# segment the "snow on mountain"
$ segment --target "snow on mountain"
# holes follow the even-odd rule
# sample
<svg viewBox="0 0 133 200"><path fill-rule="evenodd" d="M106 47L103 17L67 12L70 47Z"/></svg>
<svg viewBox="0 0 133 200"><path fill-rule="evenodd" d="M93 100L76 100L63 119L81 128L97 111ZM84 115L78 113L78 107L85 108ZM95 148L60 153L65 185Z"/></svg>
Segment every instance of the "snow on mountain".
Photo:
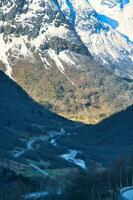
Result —
<svg viewBox="0 0 133 200"><path fill-rule="evenodd" d="M36 100L40 103L47 105L55 112L64 116L73 119L79 119L87 117L87 121L96 122L100 119L114 112L122 109L132 104L132 86L124 80L117 77L116 74L125 78L133 79L133 43L131 39L130 29L126 29L125 25L120 24L120 20L118 20L118 16L125 14L125 20L132 22L131 17L129 21L125 11L131 9L131 3L126 1L122 2L112 0L95 2L86 0L6 0L0 0L0 42L1 46L0 57L0 68L20 85ZM113 17L112 13L117 7L117 11ZM126 32L122 31L123 26ZM121 30L119 30L119 25Z"/></svg>
<svg viewBox="0 0 133 200"><path fill-rule="evenodd" d="M132 12L133 6L133 2L125 1L106 1L108 0L96 1L91 0L89 1L85 0L81 1L75 0L71 0L71 10L73 9L73 13L75 13L74 17L75 21L74 26L77 33L90 52L91 52L96 61L99 62L115 72L119 76L133 79L133 47L132 38L133 16ZM59 2L62 10L69 20L71 16L69 11L70 9L68 3L65 5L61 3L61 0Z"/></svg>
<svg viewBox="0 0 133 200"><path fill-rule="evenodd" d="M61 59L65 62L70 61L70 64L75 62L68 56L69 52L76 53L80 50L89 55L84 45L80 40L76 33L72 30L68 22L60 11L57 1L52 0L50 1L39 0L23 1L22 0L16 1L11 0L9 1L1 1L1 5L2 5L0 9L1 13L0 20L0 36L2 47L2 51L0 55L0 59L6 68L6 72L11 78L12 70L11 69L20 56L23 56L29 58L34 61L34 54L38 54L42 62L46 68L50 66L49 61L53 60L61 72L65 74L62 62L58 56L59 52L62 52L64 56L61 57L61 53L60 55ZM70 50L66 53L66 50ZM65 76L69 79L67 75ZM68 59L65 58L68 57Z"/></svg>
<svg viewBox="0 0 133 200"><path fill-rule="evenodd" d="M49 59L55 58L51 52L51 45L53 38L58 37L65 41L71 42L75 45L80 44L77 46L86 46L93 56L95 60L106 66L115 72L119 76L133 79L133 38L132 34L133 30L133 16L132 12L133 6L133 2L128 0L102 0L98 1L88 0L53 0L49 1L43 0L17 1L13 0L7 1L1 1L0 28L0 35L2 47L3 47L0 56L0 60L6 65L6 73L11 77L12 70L10 64L9 56L7 54L11 51L15 57L22 55L31 56L29 50L32 52L38 52L43 63L49 68ZM53 43L56 45L53 50L58 54L59 51L67 49L69 47L59 47L59 41ZM69 48L69 52L73 50ZM69 63L73 63L72 59ZM72 29L74 28L76 32ZM58 52L56 52L57 48Z"/></svg>
<svg viewBox="0 0 133 200"><path fill-rule="evenodd" d="M115 0L116 1L103 0L95 1L91 0L89 1L96 11L98 13L102 16L107 19L109 17L116 22L117 26L115 27L114 28L127 37L131 41L133 41L133 33L132 35L133 29L133 11L132 13L133 7L133 1L125 0L121 1ZM109 4L112 3L111 5ZM101 20L102 22L102 17Z"/></svg>
<svg viewBox="0 0 133 200"><path fill-rule="evenodd" d="M105 39L109 40L107 43L107 50L109 46L110 41L112 44L111 45L111 49L109 49L109 54L113 53L115 61L111 62L115 65L115 73L120 76L130 78L132 79L133 59L133 11L132 13L133 7L133 1L125 0L113 0L111 1L107 0L95 1L89 0L90 3L93 7L97 13L99 21L105 25L109 25L110 26L112 30L109 31L109 37L107 32L107 38ZM108 62L108 59L105 60ZM112 68L111 64L110 62L110 65ZM111 35L113 34L114 36Z"/></svg>
<svg viewBox="0 0 133 200"><path fill-rule="evenodd" d="M80 159L76 159L76 157L78 153L78 151L74 150L69 150L67 154L64 154L60 156L61 158L66 160L71 163L73 163L78 166L82 168L83 169L87 169L84 161Z"/></svg>

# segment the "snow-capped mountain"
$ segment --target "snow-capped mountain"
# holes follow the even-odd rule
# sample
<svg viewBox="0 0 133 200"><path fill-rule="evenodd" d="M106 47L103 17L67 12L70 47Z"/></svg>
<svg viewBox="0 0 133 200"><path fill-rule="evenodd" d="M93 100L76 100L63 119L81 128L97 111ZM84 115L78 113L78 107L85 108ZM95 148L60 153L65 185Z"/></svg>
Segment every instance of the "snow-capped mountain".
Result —
<svg viewBox="0 0 133 200"><path fill-rule="evenodd" d="M133 16L132 12L133 6L133 2L126 0L122 1L114 0L89 1L85 0L80 1L78 0L50 0L52 1L36 0L27 1L21 0L17 1L13 0L8 1L1 1L0 33L1 33L0 37L1 49L0 59L5 65L7 74L11 75L12 70L8 60L9 59L6 54L11 51L15 58L20 55L31 57L31 51L38 52L42 62L49 66L48 59L54 59L62 73L64 71L63 66L59 61L56 53L61 53L63 49L63 55L59 55L63 60L68 61L74 64L74 63L65 50L76 52L85 45L93 56L95 60L115 71L116 74L122 77L133 78L133 38L132 34L133 30ZM51 49L52 38L60 37L62 41L57 41ZM64 44L63 40L67 40L67 44ZM68 45L72 42L72 46ZM76 46L75 51L73 46ZM75 32L72 30L75 29Z"/></svg>
<svg viewBox="0 0 133 200"><path fill-rule="evenodd" d="M97 12L101 15L103 15L103 20L109 20L109 19L106 18L110 16L110 21L107 21L108 24L109 22L111 26L118 31L124 35L131 41L133 41L133 34L132 36L133 28L132 26L133 22L133 12L132 14L133 6L133 2L128 0L124 0L118 1L119 0L111 1L107 0L97 1L98 2L90 0L91 5L92 4L96 11ZM111 20L112 18L112 22ZM104 22L106 21L102 21Z"/></svg>
<svg viewBox="0 0 133 200"><path fill-rule="evenodd" d="M133 47L131 35L129 30L122 31L122 22L120 15L125 16L125 21L131 21L126 25L131 27L132 20L125 14L127 10L131 10L132 6L131 2L124 1L123 3L118 1L102 1L96 2L84 0L4 0L0 0L0 68L13 79L18 83L35 99L61 115L66 116L72 119L94 123L113 113L124 108L133 103L132 87L132 83L122 79L118 78L115 74L125 78L132 79L133 77L132 47ZM115 17L110 13L115 11Z"/></svg>
<svg viewBox="0 0 133 200"><path fill-rule="evenodd" d="M115 72L115 74L121 77L125 77L131 79L133 78L133 34L132 36L133 28L133 1L105 0L85 0L81 1L77 0L71 0L71 7L67 2L67 6L65 1L60 0L60 5L62 10L67 17L69 19L73 20L75 29L77 33L80 37L83 42L91 53L96 61L106 66Z"/></svg>
<svg viewBox="0 0 133 200"><path fill-rule="evenodd" d="M67 50L71 51L75 53L80 50L82 52L88 53L83 44L81 43L80 38L77 37L76 33L72 31L70 26L63 15L59 10L57 2L53 1L32 0L30 1L16 1L10 0L12 1L7 1L1 2L2 7L1 8L1 26L0 31L1 29L0 41L2 49L0 56L0 60L5 64L6 69L6 73L11 76L12 70L11 64L13 66L18 59L20 55L26 58L30 58L34 61L34 56L33 54L37 53L45 67L50 67L49 60L54 60L54 61L61 72L64 73L64 68L61 62L59 56L63 60L67 61L74 65L74 63L71 58L67 54ZM13 60L11 61L8 54L10 54ZM62 52L62 55L58 55L58 54Z"/></svg>

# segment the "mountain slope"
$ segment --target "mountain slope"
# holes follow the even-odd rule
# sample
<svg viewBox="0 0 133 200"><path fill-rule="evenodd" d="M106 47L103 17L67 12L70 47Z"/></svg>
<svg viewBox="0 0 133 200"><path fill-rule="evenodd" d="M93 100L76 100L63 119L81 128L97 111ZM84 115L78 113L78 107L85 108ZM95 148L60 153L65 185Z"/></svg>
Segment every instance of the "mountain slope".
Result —
<svg viewBox="0 0 133 200"><path fill-rule="evenodd" d="M34 143L38 142L49 141L52 137L56 136L61 135L65 126L71 127L72 123L50 112L46 109L35 102L14 82L7 77L3 72L0 72L0 111L0 131L1 137L0 139L1 157L3 156L14 160L20 156L27 155L31 150L32 154L28 156L36 157L34 154L34 147L35 149ZM24 162L23 158L21 161ZM10 139L9 141L8 136Z"/></svg>
<svg viewBox="0 0 133 200"><path fill-rule="evenodd" d="M26 174L28 171L40 166L40 162L42 163L41 168L42 170L53 169L60 169L68 167L78 167L84 169L91 168L93 162L101 163L104 167L113 163L119 158L132 155L132 149L133 125L132 120L133 108L132 106L127 109L112 116L100 123L92 126L82 124L69 121L50 112L36 103L14 82L7 77L4 73L0 72L0 97L0 147L1 153L0 158L0 162L8 166L12 161L15 165L11 165L12 170L17 170L21 173ZM18 168L15 163L20 163L22 166L22 170Z"/></svg>
<svg viewBox="0 0 133 200"><path fill-rule="evenodd" d="M4 71L28 92L35 100L44 105L53 111L58 113L68 118L89 123L95 123L115 112L122 110L133 103L132 86L132 82L119 78L105 66L101 66L103 58L108 60L107 63L113 63L113 70L118 69L120 73L122 67L122 77L132 78L126 74L130 71L130 75L132 74L130 58L125 55L130 55L131 48L128 46L126 39L108 25L104 23L101 23L96 12L86 0L81 3L76 1L48 1L41 0L25 1L6 0L0 1L1 5L0 10L0 41L1 45L0 60L0 68ZM118 55L119 59L111 59L114 53ZM97 40L98 45L92 44ZM116 66L113 61L117 64L117 69ZM112 66L107 66L112 69Z"/></svg>
<svg viewBox="0 0 133 200"><path fill-rule="evenodd" d="M64 188L70 184L72 178L77 176L77 172L82 171L90 172L94 173L94 170L102 171L113 166L118 160L123 160L127 167L131 156L132 158L133 150L132 148L133 144L133 106L129 107L128 109L118 113L98 124L91 126L69 121L50 112L49 111L33 101L20 87L2 72L0 72L0 153L0 161L1 169L0 174L1 178L0 182L3 187L0 188L0 193L5 193L5 199L11 199L21 199L25 198L29 199L36 198L41 198L47 194L53 194L55 199L56 194L62 194ZM7 194L7 191L11 191L11 195ZM5 170L1 171L3 167Z"/></svg>
<svg viewBox="0 0 133 200"><path fill-rule="evenodd" d="M132 38L132 30L131 28L133 24L132 13L133 5L131 1L127 1L125 4L120 1L110 1L106 0L100 1L94 1L90 0L90 1L83 0L82 2L71 0L71 6L75 13L75 19L74 26L77 33L80 37L83 42L91 53L96 61L101 64L102 64L110 69L115 72L115 74L121 77L124 77L132 79L133 73L132 75L133 69L133 55L132 51L133 47ZM68 12L70 6L64 1L60 0L60 5L62 10L67 17L67 18L71 18L70 12Z"/></svg>

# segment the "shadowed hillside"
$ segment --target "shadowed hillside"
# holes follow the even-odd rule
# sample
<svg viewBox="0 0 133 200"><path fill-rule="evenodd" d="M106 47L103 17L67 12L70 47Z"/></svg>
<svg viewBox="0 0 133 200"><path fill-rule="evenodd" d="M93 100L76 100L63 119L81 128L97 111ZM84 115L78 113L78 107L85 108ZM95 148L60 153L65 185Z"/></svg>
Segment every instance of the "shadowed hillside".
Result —
<svg viewBox="0 0 133 200"><path fill-rule="evenodd" d="M133 153L133 108L132 106L125 110L116 114L96 125L92 126L87 125L70 121L52 113L32 100L14 81L10 79L2 72L0 72L0 153L0 166L6 169L6 175L7 179L3 178L3 171L1 171L1 177L4 183L5 191L7 191L6 179L12 183L12 177L16 176L14 184L23 185L24 190L20 191L18 194L29 191L25 185L27 181L30 185L30 192L35 191L39 188L36 184L48 181L45 187L45 191L52 192L54 187L55 194L59 189L63 190L64 185L70 184L70 180L79 171L84 171L87 173L93 173L94 169L97 171L104 171L105 168L112 167L118 160L122 160L126 166L129 166L129 160ZM32 179L35 181L33 185L31 183ZM44 186L40 189L44 190ZM18 177L19 175L23 177Z"/></svg>

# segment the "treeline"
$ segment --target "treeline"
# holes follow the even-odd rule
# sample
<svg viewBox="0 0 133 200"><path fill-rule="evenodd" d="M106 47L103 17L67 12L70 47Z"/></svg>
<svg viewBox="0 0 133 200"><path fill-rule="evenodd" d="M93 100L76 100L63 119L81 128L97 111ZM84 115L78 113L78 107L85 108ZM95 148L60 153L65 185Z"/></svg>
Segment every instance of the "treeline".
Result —
<svg viewBox="0 0 133 200"><path fill-rule="evenodd" d="M36 191L36 189L40 187L36 181L30 179L25 177L21 174L18 174L10 169L9 168L1 167L0 170L0 200L22 200L24 195L25 194L31 191Z"/></svg>
<svg viewBox="0 0 133 200"><path fill-rule="evenodd" d="M56 192L52 191L52 193L46 197L42 197L38 200L118 200L119 190L124 187L133 185L133 159L121 159L111 167L106 168L106 170L100 169L98 171L95 165L89 172L85 171L80 171L72 178L70 182L68 182L63 193L57 195L57 189ZM29 192L45 191L45 187L49 184L47 179L43 180L37 180L35 181L18 174L18 175L14 172L9 169L1 168L0 171L0 200L20 200L24 199L24 194L31 193Z"/></svg>
<svg viewBox="0 0 133 200"><path fill-rule="evenodd" d="M108 167L106 170L98 172L96 168L94 167L92 171L89 173L84 172L80 172L78 176L73 179L71 186L67 188L65 197L66 196L65 200L118 200L119 192L121 188L128 186L132 186L133 184L133 160L120 159L113 167Z"/></svg>

